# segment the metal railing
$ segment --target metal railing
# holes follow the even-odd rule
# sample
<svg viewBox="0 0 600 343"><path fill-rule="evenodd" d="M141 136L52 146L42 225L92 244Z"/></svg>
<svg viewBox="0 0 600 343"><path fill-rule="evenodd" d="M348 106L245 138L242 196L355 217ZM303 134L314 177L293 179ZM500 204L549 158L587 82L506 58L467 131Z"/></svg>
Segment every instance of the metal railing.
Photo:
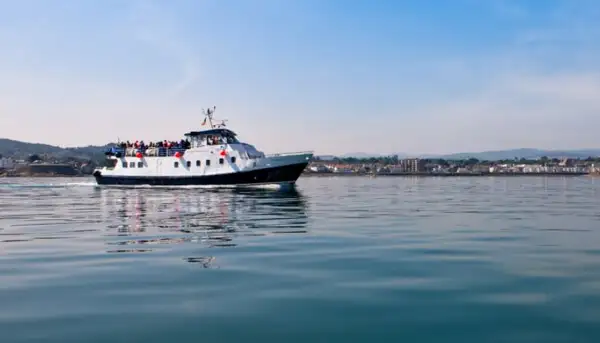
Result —
<svg viewBox="0 0 600 343"><path fill-rule="evenodd" d="M298 152L294 152L278 153L265 155L265 157L281 157L297 155L304 155L313 154L313 151L302 151Z"/></svg>
<svg viewBox="0 0 600 343"><path fill-rule="evenodd" d="M127 148L113 147L106 152L107 155L121 156L132 157L136 157L139 152L144 156L155 157L166 157L175 156L179 152L182 156L187 149L183 148L174 148L156 147L140 149L141 148Z"/></svg>

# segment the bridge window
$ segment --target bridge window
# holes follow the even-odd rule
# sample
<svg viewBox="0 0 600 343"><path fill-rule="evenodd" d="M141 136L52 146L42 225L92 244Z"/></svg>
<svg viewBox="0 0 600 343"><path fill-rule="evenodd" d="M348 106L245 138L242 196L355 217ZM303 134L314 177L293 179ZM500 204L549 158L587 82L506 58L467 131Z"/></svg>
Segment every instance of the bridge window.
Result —
<svg viewBox="0 0 600 343"><path fill-rule="evenodd" d="M143 168L143 161L142 163L141 161L137 163L137 167L139 168Z"/></svg>
<svg viewBox="0 0 600 343"><path fill-rule="evenodd" d="M199 167L201 166L201 164L200 160L197 160L196 162L196 166Z"/></svg>
<svg viewBox="0 0 600 343"><path fill-rule="evenodd" d="M131 168L135 168L135 162L130 162L129 167Z"/></svg>
<svg viewBox="0 0 600 343"><path fill-rule="evenodd" d="M224 159L222 158L219 159L219 164L224 164Z"/></svg>
<svg viewBox="0 0 600 343"><path fill-rule="evenodd" d="M233 156L231 158L231 163L236 163L236 158L237 157Z"/></svg>
<svg viewBox="0 0 600 343"><path fill-rule="evenodd" d="M210 166L210 160L206 160L206 164L205 162L206 166Z"/></svg>
<svg viewBox="0 0 600 343"><path fill-rule="evenodd" d="M187 161L187 162L186 164L189 169L191 166L191 161Z"/></svg>
<svg viewBox="0 0 600 343"><path fill-rule="evenodd" d="M174 168L178 168L179 167L179 163L180 162L176 161L174 163Z"/></svg>
<svg viewBox="0 0 600 343"><path fill-rule="evenodd" d="M127 168L128 166L127 162L122 162L122 166L123 168Z"/></svg>

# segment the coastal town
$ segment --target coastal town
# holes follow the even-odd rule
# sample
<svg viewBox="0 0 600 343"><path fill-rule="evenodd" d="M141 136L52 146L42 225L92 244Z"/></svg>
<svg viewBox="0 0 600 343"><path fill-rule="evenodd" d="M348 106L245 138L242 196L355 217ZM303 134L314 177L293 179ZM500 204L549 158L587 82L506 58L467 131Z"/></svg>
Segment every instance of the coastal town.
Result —
<svg viewBox="0 0 600 343"><path fill-rule="evenodd" d="M404 175L427 176L469 176L502 175L508 176L521 175L573 175L600 174L600 157L589 157L585 159L563 158L549 158L543 156L535 159L521 159L490 161L481 161L473 158L460 160L428 159L387 157L373 158L334 158L324 159L316 157L310 162L302 175L307 176L331 175L340 176L356 176L363 175L400 176ZM59 159L48 156L32 155L25 159L16 159L0 156L0 176L83 176L90 175L96 167L102 162L77 158L63 158Z"/></svg>
<svg viewBox="0 0 600 343"><path fill-rule="evenodd" d="M408 175L431 176L445 176L462 175L466 176L489 175L575 175L598 174L600 170L600 158L591 157L584 159L563 158L563 159L543 157L535 159L522 159L491 161L481 161L473 158L464 160L425 159L414 158L396 159L392 157L384 158L357 159L353 158L324 160L316 159L309 164L305 173L314 174L359 175Z"/></svg>

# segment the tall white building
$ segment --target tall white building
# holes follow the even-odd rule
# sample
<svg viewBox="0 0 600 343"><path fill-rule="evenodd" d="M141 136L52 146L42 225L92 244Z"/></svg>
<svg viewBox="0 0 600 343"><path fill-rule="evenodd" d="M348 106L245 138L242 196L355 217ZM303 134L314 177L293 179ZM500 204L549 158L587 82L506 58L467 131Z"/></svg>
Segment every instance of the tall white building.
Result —
<svg viewBox="0 0 600 343"><path fill-rule="evenodd" d="M6 157L2 157L1 159L0 157L0 170L5 169L13 169L14 167L14 161L10 158Z"/></svg>

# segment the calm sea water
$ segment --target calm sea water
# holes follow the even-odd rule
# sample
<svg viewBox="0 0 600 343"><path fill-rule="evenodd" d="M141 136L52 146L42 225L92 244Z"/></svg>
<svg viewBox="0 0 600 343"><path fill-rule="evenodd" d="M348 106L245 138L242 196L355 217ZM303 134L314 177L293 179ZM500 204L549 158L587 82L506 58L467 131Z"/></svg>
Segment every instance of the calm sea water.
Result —
<svg viewBox="0 0 600 343"><path fill-rule="evenodd" d="M0 343L25 342L480 342L600 342L600 181L584 177L518 178L417 178L301 177L296 192L263 190L151 189L99 189L88 179L0 179Z"/></svg>

